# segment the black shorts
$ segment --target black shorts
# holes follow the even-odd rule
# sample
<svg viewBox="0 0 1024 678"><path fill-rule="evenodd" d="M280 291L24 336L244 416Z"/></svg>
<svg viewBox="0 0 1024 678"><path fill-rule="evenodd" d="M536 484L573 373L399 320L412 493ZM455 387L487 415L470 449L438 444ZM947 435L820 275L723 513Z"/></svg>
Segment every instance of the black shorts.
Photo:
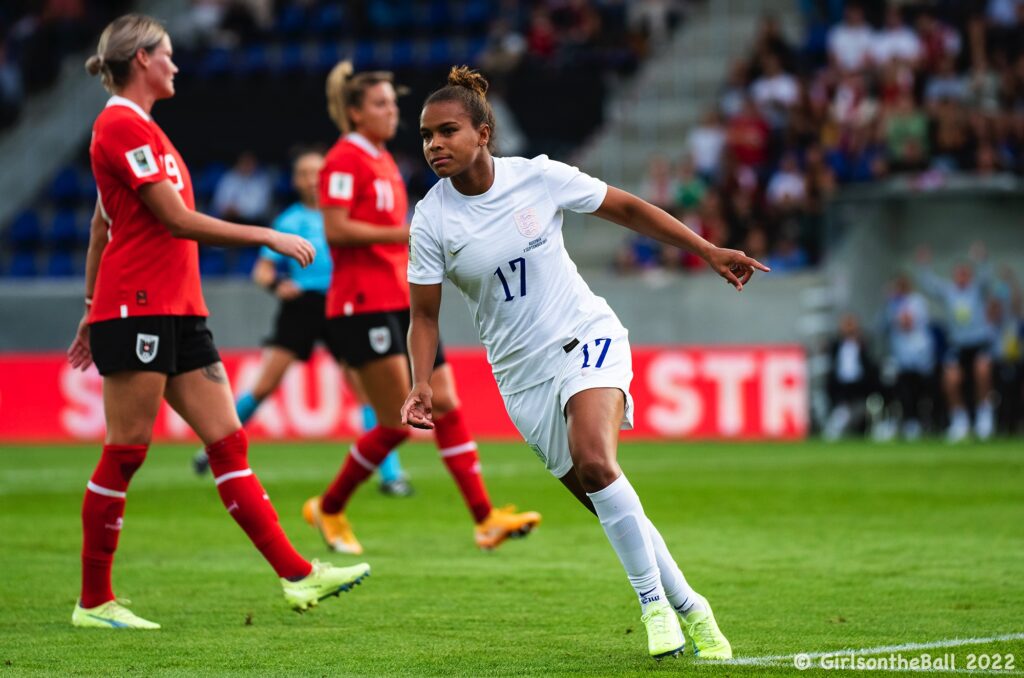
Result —
<svg viewBox="0 0 1024 678"><path fill-rule="evenodd" d="M410 313L406 310L369 313L329 318L327 322L327 344L328 348L337 361L357 368L378 359L393 355L407 355L407 335L410 323ZM434 365L435 369L446 362L442 346L439 339Z"/></svg>
<svg viewBox="0 0 1024 678"><path fill-rule="evenodd" d="M92 358L102 376L124 371L153 371L173 376L217 363L221 360L204 316L192 316L153 315L114 319L91 324L89 328Z"/></svg>
<svg viewBox="0 0 1024 678"><path fill-rule="evenodd" d="M966 373L973 373L974 364L977 359L990 357L990 346L986 343L981 343L957 347L949 347L946 357L946 362L947 366L951 366L958 365Z"/></svg>
<svg viewBox="0 0 1024 678"><path fill-rule="evenodd" d="M276 318L274 332L264 343L269 346L279 347L292 352L300 361L307 361L317 340L322 340L326 343L325 295L319 292L307 291L295 299L281 302Z"/></svg>

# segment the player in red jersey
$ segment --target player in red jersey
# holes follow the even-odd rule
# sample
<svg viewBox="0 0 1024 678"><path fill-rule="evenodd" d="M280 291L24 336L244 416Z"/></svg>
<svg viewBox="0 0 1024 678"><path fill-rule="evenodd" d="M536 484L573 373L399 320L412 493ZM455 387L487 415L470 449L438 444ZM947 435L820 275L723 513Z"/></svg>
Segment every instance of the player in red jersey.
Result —
<svg viewBox="0 0 1024 678"><path fill-rule="evenodd" d="M325 597L351 588L370 572L366 563L344 569L306 560L295 551L278 522L278 516L247 461L247 438L236 416L231 389L205 319L208 314L200 286L197 242L215 245L264 245L307 266L315 256L313 246L302 238L269 229L228 223L196 212L189 173L178 151L149 115L154 102L175 95L171 41L162 25L147 16L132 14L115 19L102 33L96 54L85 63L89 74L101 75L104 87L113 94L94 124L89 156L99 192L87 256L85 313L68 353L71 366L85 370L93 362L102 376L107 434L101 457L87 485L82 511L83 535L81 596L71 618L76 627L154 629L160 626L137 616L114 599L111 581L112 563L122 525L128 483L145 459L157 413L164 398L205 442L216 485L225 507L280 576L287 602L302 611Z"/></svg>
<svg viewBox="0 0 1024 678"><path fill-rule="evenodd" d="M320 178L320 205L324 215L324 227L335 265L327 298L327 344L335 359L354 368L378 417L378 424L355 441L338 475L324 494L307 500L303 512L305 519L319 530L328 546L335 551L358 554L363 551L344 513L348 500L391 450L407 438L411 431L401 423L400 409L411 386L406 344L409 316L407 197L403 180L385 144L396 135L398 111L392 73L368 72L353 76L350 62L341 62L327 78L328 110L343 135L327 154ZM509 537L524 535L541 521L536 512L516 513L513 507L493 509L481 476L477 447L464 421L450 369L439 346L431 382L435 389L436 441L443 460L457 484L476 523L475 538L480 548L493 549Z"/></svg>

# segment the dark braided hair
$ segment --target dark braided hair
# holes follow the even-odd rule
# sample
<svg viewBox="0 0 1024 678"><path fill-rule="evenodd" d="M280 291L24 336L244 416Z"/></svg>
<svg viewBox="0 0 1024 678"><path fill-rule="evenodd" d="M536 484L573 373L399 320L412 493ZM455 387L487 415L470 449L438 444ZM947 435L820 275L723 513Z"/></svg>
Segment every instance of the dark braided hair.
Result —
<svg viewBox="0 0 1024 678"><path fill-rule="evenodd" d="M486 98L489 85L486 79L478 72L471 69L467 66L453 66L448 74L447 85L433 92L424 103L424 107L433 103L455 101L461 103L472 123L477 128L485 124L489 127L490 133L487 148L493 155L496 151L496 129L494 113Z"/></svg>

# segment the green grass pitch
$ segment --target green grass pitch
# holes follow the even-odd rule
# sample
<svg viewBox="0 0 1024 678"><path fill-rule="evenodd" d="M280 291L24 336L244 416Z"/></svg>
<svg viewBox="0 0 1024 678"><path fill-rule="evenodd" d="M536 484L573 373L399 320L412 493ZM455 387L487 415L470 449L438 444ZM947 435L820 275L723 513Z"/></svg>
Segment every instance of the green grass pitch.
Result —
<svg viewBox="0 0 1024 678"><path fill-rule="evenodd" d="M536 533L486 554L475 550L468 514L431 445L410 444L401 453L418 491L412 499L385 498L371 484L362 488L348 511L374 571L365 584L303 616L287 610L276 578L223 509L210 479L197 480L187 465L193 447L157 445L133 481L115 572L115 589L140 614L164 625L157 633L73 629L69 620L79 584L80 506L85 483L98 455L98 446L0 447L0 675L356 675L509 676L678 674L728 676L792 675L788 660L750 665L706 665L689 656L657 663L647 658L636 600L597 522L547 473L524 445L482 444L482 457L493 500L543 512L545 521ZM623 444L619 459L692 584L709 598L738 658L1021 634L1024 629L1024 451L1018 441L950 447L935 442L912 445L822 444L814 441L801 444ZM253 445L252 463L280 512L285 529L305 555L342 563L350 558L327 554L318 536L300 520L301 501L324 487L342 459L346 444ZM1024 668L1024 636L1009 640L927 651L934 656L954 652L961 670L971 652L1012 654L1018 675Z"/></svg>

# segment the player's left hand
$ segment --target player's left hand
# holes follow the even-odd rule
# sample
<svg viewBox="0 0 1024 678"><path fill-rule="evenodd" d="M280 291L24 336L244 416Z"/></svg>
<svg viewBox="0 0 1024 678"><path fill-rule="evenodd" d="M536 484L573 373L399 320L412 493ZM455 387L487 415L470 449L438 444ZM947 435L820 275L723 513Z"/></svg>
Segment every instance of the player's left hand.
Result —
<svg viewBox="0 0 1024 678"><path fill-rule="evenodd" d="M432 421L432 389L428 383L415 384L401 409L402 423L416 428L429 430L434 428Z"/></svg>
<svg viewBox="0 0 1024 678"><path fill-rule="evenodd" d="M67 356L70 364L73 369L77 369L86 370L93 362L91 354L91 350L89 338L88 313L82 316L74 339L67 352Z"/></svg>
<svg viewBox="0 0 1024 678"><path fill-rule="evenodd" d="M767 273L771 269L741 251L724 248L715 248L709 255L707 261L714 271L723 278L738 291L742 291L743 287L751 278L756 269Z"/></svg>

